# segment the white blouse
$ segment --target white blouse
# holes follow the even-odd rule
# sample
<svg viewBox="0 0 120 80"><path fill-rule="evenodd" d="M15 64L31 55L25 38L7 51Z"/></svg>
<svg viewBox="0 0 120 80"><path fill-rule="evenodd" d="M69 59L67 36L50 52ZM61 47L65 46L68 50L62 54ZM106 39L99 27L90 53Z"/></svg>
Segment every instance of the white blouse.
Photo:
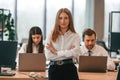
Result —
<svg viewBox="0 0 120 80"><path fill-rule="evenodd" d="M51 39L51 35L53 34L51 34L47 37L45 46L46 46L48 42L49 44L51 40L53 46L57 51L57 55L54 54L49 50L45 47L44 50L45 48L45 52L46 58L47 60L51 60L55 61L58 60L62 60L70 58L78 58L76 57L80 55L80 48L79 50L80 43L80 39L78 34L76 33L74 33L69 30L63 35L59 35L58 40L57 38L56 42L53 42ZM74 48L70 50L69 50L71 46L75 46L75 48Z"/></svg>
<svg viewBox="0 0 120 80"><path fill-rule="evenodd" d="M27 43L23 43L23 44L19 51L17 52L20 53L26 53L27 49ZM37 52L38 54L38 50L39 46L37 46L34 44L32 45L33 51L32 53L36 54Z"/></svg>

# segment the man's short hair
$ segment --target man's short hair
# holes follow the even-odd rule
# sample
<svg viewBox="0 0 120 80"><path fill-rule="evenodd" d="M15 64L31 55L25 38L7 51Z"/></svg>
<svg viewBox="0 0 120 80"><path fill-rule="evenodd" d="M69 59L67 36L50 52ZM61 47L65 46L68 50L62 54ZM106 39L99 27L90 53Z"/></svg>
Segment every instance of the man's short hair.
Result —
<svg viewBox="0 0 120 80"><path fill-rule="evenodd" d="M96 32L93 30L89 28L88 28L84 30L83 33L82 38L84 42L84 39L85 35L92 36L94 33L96 39Z"/></svg>

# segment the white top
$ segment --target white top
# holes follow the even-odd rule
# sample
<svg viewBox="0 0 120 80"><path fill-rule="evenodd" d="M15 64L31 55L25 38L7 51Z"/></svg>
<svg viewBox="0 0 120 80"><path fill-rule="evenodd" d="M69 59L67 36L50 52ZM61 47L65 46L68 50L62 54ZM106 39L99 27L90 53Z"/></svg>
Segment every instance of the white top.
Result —
<svg viewBox="0 0 120 80"><path fill-rule="evenodd" d="M23 45L22 46L18 52L19 53L26 53L27 49L27 43L23 43ZM32 47L33 47L33 52L31 53L38 53L38 45L37 47L34 43Z"/></svg>
<svg viewBox="0 0 120 80"><path fill-rule="evenodd" d="M57 53L59 54L56 55L50 52L52 51L48 50L45 46L45 51L46 58L47 60L51 60L55 61L58 60L62 60L70 58L75 58L80 55L80 48L79 50L80 43L80 39L78 34L76 33L74 33L69 30L63 35L59 35L58 40L57 38L56 42L54 42L52 41L51 40L51 34L47 37L46 42L47 43L44 45L48 45L46 44L51 42L49 41L51 41L53 46L58 52ZM69 50L71 46L75 46L75 48L74 48L70 50Z"/></svg>
<svg viewBox="0 0 120 80"><path fill-rule="evenodd" d="M107 64L107 69L110 70L114 70L115 68L115 64L110 57L107 51L102 47L96 44L91 51L91 56L107 56L108 57ZM80 46L82 53L81 55L88 55L88 49L83 45L84 46Z"/></svg>

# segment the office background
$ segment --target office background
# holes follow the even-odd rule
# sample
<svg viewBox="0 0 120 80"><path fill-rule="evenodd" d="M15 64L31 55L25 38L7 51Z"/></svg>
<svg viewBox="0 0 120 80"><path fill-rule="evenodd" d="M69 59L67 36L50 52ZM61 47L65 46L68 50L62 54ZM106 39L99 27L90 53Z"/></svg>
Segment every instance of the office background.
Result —
<svg viewBox="0 0 120 80"><path fill-rule="evenodd" d="M20 43L22 42L22 39L24 39L28 38L28 32L31 27L37 25L35 26L40 26L42 30L44 38L45 41L46 37L53 28L54 23L56 14L59 9L59 8L66 7L70 9L72 13L74 20L75 29L79 34L81 36L83 30L88 27L94 29L97 33L97 35L98 39L103 40L107 43L108 42L109 26L109 13L112 11L120 11L120 0L8 0L0 0L0 8L3 9L8 9L10 10L15 21L15 26L16 32L15 39L19 41L17 42ZM120 32L120 14L115 15L115 18L113 22L113 31L116 32ZM112 79L116 74L109 74L108 72L107 76L103 76L103 73L100 77L99 75L99 78L104 77L103 79L110 78L108 79ZM84 78L89 78L88 73L87 76L84 74L82 75L82 79L84 75ZM4 37L5 41L7 39L5 35ZM93 73L92 75L94 75ZM10 79L12 80L12 78ZM111 76L108 76L109 75ZM8 80L8 77L7 78Z"/></svg>
<svg viewBox="0 0 120 80"><path fill-rule="evenodd" d="M108 40L109 20L109 13L112 11L120 11L120 6L119 8L120 2L119 0L81 0L8 0L0 0L0 8L6 9L10 9L10 10L15 21L15 25L16 33L15 39L18 40L19 43L23 41L21 40L24 39L28 38L28 32L31 27L37 25L35 26L40 26L42 30L44 38L45 41L46 37L53 28L54 23L56 14L59 9L63 7L66 7L70 9L72 13L74 19L74 23L76 31L81 35L83 30L88 27L92 28L93 29L97 32L98 39L106 41L106 44ZM113 29L113 31L120 32L120 14L118 14L114 22Z"/></svg>

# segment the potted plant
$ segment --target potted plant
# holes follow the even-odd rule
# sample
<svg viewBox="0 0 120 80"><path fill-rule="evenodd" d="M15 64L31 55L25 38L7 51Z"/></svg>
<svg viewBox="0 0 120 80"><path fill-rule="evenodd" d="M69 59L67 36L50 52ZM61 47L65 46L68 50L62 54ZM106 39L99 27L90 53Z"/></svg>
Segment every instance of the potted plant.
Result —
<svg viewBox="0 0 120 80"><path fill-rule="evenodd" d="M15 40L14 39L15 33L14 23L14 19L13 19L11 14L9 10L9 13L7 14L3 13L5 12L1 13L0 14L0 20L2 28L2 37L4 32L6 37L7 36L8 36L8 40L11 41ZM0 10L1 10L1 9L0 8ZM2 10L3 12L3 9ZM6 33L7 32L9 33Z"/></svg>

